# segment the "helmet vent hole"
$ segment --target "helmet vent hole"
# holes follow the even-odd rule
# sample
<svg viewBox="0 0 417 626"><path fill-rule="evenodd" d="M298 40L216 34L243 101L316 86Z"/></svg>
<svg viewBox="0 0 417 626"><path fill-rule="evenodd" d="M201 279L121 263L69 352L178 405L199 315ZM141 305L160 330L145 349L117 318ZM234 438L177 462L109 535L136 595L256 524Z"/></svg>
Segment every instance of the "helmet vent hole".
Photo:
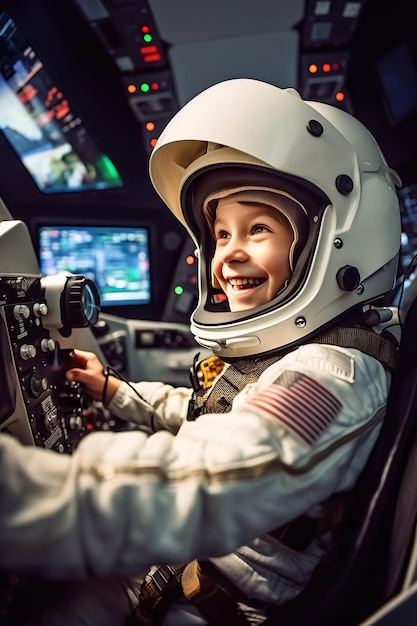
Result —
<svg viewBox="0 0 417 626"><path fill-rule="evenodd" d="M310 134L316 137L320 137L323 133L324 129L322 125L319 121L315 120L309 120L309 121L306 128Z"/></svg>
<svg viewBox="0 0 417 626"><path fill-rule="evenodd" d="M353 189L353 182L349 175L343 174L342 174L337 177L335 182L337 190L342 194L345 195L349 194Z"/></svg>

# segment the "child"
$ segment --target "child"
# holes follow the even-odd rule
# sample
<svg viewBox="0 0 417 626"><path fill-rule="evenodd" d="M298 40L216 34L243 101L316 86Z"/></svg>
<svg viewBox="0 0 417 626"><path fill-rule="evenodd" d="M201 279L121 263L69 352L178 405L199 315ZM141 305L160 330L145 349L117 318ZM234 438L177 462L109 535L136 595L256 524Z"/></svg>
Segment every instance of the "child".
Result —
<svg viewBox="0 0 417 626"><path fill-rule="evenodd" d="M3 477L0 564L54 578L107 577L64 586L52 585L60 624L120 624L134 610L128 624L261 624L269 607L293 598L304 588L317 565L332 547L338 522L345 518L350 494L379 434L398 348L366 326L369 303L390 292L394 284L400 243L400 218L395 186L400 180L387 165L372 135L352 116L328 105L303 101L297 93L252 80L235 79L213 86L192 100L168 124L151 156L150 173L155 189L196 242L199 262L199 301L190 323L197 342L213 351L214 356L193 367L193 390L148 382L129 384L105 373L95 354L78 351L68 379L82 382L95 400L103 400L114 414L142 425L143 430L120 433L93 433L82 441L72 458L20 447L15 441L2 441L0 450L13 471L11 482ZM42 622L48 624L54 609L47 608Z"/></svg>

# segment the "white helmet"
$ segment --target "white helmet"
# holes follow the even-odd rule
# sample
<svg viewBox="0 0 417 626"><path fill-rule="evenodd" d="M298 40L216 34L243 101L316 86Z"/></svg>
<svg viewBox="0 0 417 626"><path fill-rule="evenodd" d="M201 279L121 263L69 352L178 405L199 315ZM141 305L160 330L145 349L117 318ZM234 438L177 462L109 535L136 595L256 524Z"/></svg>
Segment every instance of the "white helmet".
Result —
<svg viewBox="0 0 417 626"><path fill-rule="evenodd" d="M158 194L188 231L196 244L199 261L199 301L191 317L191 331L199 344L212 350L227 361L246 356L271 354L301 342L360 308L392 290L396 277L401 231L399 206L395 185L402 185L399 177L387 164L373 136L358 120L340 109L321 103L303 101L295 89L282 89L253 79L233 79L214 85L194 98L173 117L159 138L150 160L150 177ZM204 205L206 199L229 189L270 191L289 197L304 215L295 217L295 221L307 220L302 249L298 251L292 277L286 287L271 302L249 310L231 312L219 295L218 284L212 284L210 265L214 250L214 241Z"/></svg>

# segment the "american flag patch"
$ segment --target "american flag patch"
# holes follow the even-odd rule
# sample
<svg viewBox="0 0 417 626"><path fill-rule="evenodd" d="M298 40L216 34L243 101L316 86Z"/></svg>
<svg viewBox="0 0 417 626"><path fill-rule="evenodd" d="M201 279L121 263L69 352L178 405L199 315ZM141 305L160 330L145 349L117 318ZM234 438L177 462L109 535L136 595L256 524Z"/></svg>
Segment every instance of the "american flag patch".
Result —
<svg viewBox="0 0 417 626"><path fill-rule="evenodd" d="M298 372L286 371L271 385L255 396L248 400L249 404L271 415L280 421L284 427L306 443L311 446L339 412L342 405L337 398L315 380Z"/></svg>

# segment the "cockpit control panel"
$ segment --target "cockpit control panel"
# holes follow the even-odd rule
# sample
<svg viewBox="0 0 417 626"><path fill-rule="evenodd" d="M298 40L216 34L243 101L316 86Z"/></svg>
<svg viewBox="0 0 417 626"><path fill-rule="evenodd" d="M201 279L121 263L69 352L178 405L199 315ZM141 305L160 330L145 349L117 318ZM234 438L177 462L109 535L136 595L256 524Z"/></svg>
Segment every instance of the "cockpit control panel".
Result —
<svg viewBox="0 0 417 626"><path fill-rule="evenodd" d="M98 305L94 285L81 276L62 276L51 286L46 279L41 277L8 276L0 278L0 377L2 384L0 411L0 428L18 438L22 443L36 445L63 453L71 453L80 441L93 427L85 417L85 410L90 400L78 383L68 382L64 376L71 356L71 349L61 349L59 342L51 336L50 329L58 326L64 337L74 327L89 326L97 320Z"/></svg>

